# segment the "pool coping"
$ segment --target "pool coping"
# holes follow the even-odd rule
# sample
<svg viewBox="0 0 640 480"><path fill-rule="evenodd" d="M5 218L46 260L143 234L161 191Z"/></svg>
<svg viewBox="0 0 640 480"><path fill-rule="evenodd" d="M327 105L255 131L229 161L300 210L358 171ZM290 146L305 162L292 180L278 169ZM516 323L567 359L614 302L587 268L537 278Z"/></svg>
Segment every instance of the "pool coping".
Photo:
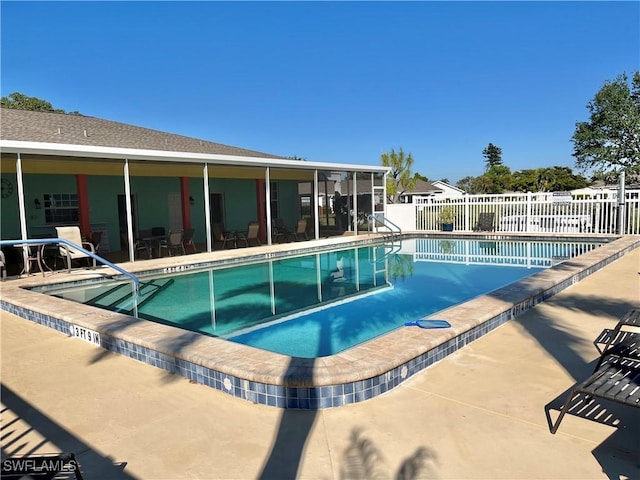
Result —
<svg viewBox="0 0 640 480"><path fill-rule="evenodd" d="M0 286L0 309L4 310L69 335L72 325L99 332L101 347L157 367L240 398L257 403L284 408L314 409L333 407L359 402L387 392L417 373L536 305L640 246L640 236L623 236L587 253L462 304L451 307L426 318L446 319L453 326L448 329L401 328L331 356L312 359L290 357L101 309L30 291L23 287L65 282L84 283L103 275L119 275L107 267L96 270L74 270L70 274L57 272L46 277L34 276L3 282ZM302 255L336 248L370 244L380 239L380 235L362 235L305 242L166 258L120 266L131 271L165 273L188 270L191 263L219 265L278 258L294 253ZM404 237L473 239L500 240L504 239L567 240L585 239L583 235L559 235L450 234L407 232ZM614 235L589 235L594 239L611 239Z"/></svg>

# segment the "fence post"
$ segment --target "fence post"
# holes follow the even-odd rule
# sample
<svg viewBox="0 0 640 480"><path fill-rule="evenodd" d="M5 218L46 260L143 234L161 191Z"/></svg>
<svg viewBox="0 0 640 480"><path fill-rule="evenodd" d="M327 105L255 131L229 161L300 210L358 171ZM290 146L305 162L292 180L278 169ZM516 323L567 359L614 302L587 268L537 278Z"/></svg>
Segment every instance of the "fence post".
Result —
<svg viewBox="0 0 640 480"><path fill-rule="evenodd" d="M464 202L465 222L465 229L466 231L470 231L470 213L469 196L465 194Z"/></svg>
<svg viewBox="0 0 640 480"><path fill-rule="evenodd" d="M530 229L530 224L532 220L531 216L532 204L532 192L527 192L526 201L526 210L525 231L527 233L529 233Z"/></svg>
<svg viewBox="0 0 640 480"><path fill-rule="evenodd" d="M619 178L618 201L618 234L625 235L626 228L625 227L626 222L625 215L625 172L621 171Z"/></svg>

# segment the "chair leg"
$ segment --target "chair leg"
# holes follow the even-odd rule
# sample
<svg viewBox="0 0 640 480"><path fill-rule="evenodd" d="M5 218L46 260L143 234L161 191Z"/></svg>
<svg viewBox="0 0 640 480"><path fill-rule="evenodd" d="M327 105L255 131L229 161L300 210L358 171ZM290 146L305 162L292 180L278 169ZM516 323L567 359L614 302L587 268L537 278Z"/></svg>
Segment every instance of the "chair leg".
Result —
<svg viewBox="0 0 640 480"><path fill-rule="evenodd" d="M559 415L556 421L555 426L551 421L549 417L550 423L550 433L555 434L563 418L567 412L572 402L580 393L572 390L566 400L560 411Z"/></svg>

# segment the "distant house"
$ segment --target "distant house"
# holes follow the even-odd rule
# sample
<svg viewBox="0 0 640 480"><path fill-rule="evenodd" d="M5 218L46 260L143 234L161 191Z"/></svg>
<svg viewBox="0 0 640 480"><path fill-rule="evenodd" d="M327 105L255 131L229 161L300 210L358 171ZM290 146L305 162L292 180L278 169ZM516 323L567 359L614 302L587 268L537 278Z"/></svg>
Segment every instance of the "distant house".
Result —
<svg viewBox="0 0 640 480"><path fill-rule="evenodd" d="M421 197L440 196L461 196L465 194L464 191L445 182L439 181L430 182L418 179L414 188L399 195L400 203L412 203L415 196Z"/></svg>

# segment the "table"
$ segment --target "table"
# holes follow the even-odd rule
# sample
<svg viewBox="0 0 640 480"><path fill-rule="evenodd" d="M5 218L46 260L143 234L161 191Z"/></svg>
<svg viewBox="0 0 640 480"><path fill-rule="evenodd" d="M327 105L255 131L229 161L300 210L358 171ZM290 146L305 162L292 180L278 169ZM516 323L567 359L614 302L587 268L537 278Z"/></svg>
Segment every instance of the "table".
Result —
<svg viewBox="0 0 640 480"><path fill-rule="evenodd" d="M18 248L27 249L27 253L22 270L19 275L25 274L30 275L32 270L32 264L36 264L40 272L45 276L45 269L52 272L52 270L43 260L43 254L44 248L49 244L45 243L25 243L23 244L15 244L14 246Z"/></svg>
<svg viewBox="0 0 640 480"><path fill-rule="evenodd" d="M158 252L158 257L160 257L160 242L167 239L167 235L154 235L150 236L147 236L140 239L148 245L149 259L154 257L153 253L153 249L156 248Z"/></svg>

